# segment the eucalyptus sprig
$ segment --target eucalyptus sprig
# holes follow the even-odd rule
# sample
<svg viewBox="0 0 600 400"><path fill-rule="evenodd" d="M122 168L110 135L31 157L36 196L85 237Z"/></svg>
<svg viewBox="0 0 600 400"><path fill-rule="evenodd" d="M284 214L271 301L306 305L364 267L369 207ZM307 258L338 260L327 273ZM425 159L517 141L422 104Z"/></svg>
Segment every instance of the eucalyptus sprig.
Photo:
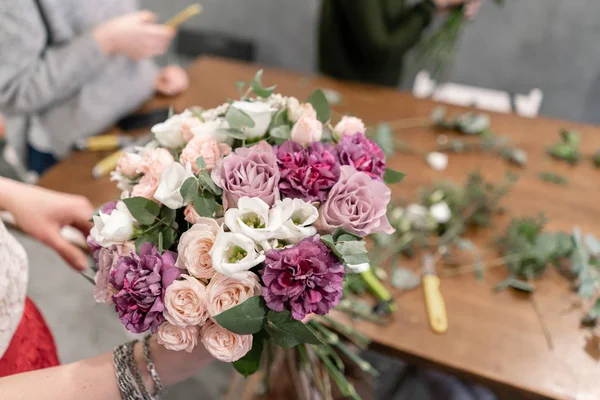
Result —
<svg viewBox="0 0 600 400"><path fill-rule="evenodd" d="M571 164L576 164L582 159L582 155L579 151L580 145L580 138L578 132L562 129L560 132L560 141L548 148L547 153L556 158L569 162Z"/></svg>

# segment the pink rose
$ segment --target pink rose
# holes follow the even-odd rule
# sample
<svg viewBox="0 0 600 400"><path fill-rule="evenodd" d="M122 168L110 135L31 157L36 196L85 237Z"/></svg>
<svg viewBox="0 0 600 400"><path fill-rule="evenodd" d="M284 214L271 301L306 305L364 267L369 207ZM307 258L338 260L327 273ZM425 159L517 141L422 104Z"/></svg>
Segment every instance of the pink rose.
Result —
<svg viewBox="0 0 600 400"><path fill-rule="evenodd" d="M201 218L200 216L191 204L185 208L184 212L184 216L185 220L191 224L195 224Z"/></svg>
<svg viewBox="0 0 600 400"><path fill-rule="evenodd" d="M135 153L126 152L120 157L116 171L121 174L128 177L132 178L138 176L140 173L139 169L142 163L142 158L139 154Z"/></svg>
<svg viewBox="0 0 600 400"><path fill-rule="evenodd" d="M257 275L251 272L246 272L244 278L240 280L236 279L220 274L215 275L207 287L207 291L208 303L207 307L210 316L213 317L223 312L244 302L251 297L261 295L262 289Z"/></svg>
<svg viewBox="0 0 600 400"><path fill-rule="evenodd" d="M142 158L142 162L139 168L139 171L145 174L152 174L158 177L162 174L162 172L174 162L174 158L171 153L167 150L163 148L156 148L154 149L147 149L144 153Z"/></svg>
<svg viewBox="0 0 600 400"><path fill-rule="evenodd" d="M189 274L199 279L210 279L216 272L212 266L212 259L209 253L213 246L219 226L214 219L199 217L190 229L182 234L178 246L178 258L175 266L181 269L187 269Z"/></svg>
<svg viewBox="0 0 600 400"><path fill-rule="evenodd" d="M342 136L351 136L357 133L366 133L366 128L362 120L355 117L345 116L335 125L333 135L336 141L340 140Z"/></svg>
<svg viewBox="0 0 600 400"><path fill-rule="evenodd" d="M327 199L320 207L318 225L322 230L331 231L339 227L352 234L363 237L373 233L393 233L395 229L389 224L386 214L387 208L391 195L391 191L383 182L371 178L367 173L358 171L350 166L340 166L341 173L339 181L332 187Z"/></svg>
<svg viewBox="0 0 600 400"><path fill-rule="evenodd" d="M139 183L134 186L131 193L131 197L143 197L150 200L154 200L154 195L159 185L160 181L160 175L154 175L153 172L145 175L140 179Z"/></svg>
<svg viewBox="0 0 600 400"><path fill-rule="evenodd" d="M291 131L291 140L300 144L305 147L311 143L320 141L322 136L323 126L321 122L314 117L310 116L302 116L294 125Z"/></svg>
<svg viewBox="0 0 600 400"><path fill-rule="evenodd" d="M164 314L166 319L173 324L180 326L195 325L202 325L208 318L206 288L200 281L191 276L183 274L179 277L184 279L174 281L166 290L164 298L165 312Z"/></svg>
<svg viewBox="0 0 600 400"><path fill-rule="evenodd" d="M208 171L212 170L217 162L223 157L231 153L231 147L225 143L219 143L213 138L209 138L195 137L186 145L181 154L180 158L180 162L184 165L189 162L194 173L198 173L200 170L196 163L197 157L203 157Z"/></svg>
<svg viewBox="0 0 600 400"><path fill-rule="evenodd" d="M184 351L191 353L194 348L197 344L200 336L200 326L189 326L181 327L164 321L159 327L157 333L157 342L165 347L166 349L174 351Z"/></svg>
<svg viewBox="0 0 600 400"><path fill-rule="evenodd" d="M202 342L209 353L217 359L223 362L233 362L238 360L247 354L252 347L252 335L239 335L229 331L212 321L208 321L202 328Z"/></svg>

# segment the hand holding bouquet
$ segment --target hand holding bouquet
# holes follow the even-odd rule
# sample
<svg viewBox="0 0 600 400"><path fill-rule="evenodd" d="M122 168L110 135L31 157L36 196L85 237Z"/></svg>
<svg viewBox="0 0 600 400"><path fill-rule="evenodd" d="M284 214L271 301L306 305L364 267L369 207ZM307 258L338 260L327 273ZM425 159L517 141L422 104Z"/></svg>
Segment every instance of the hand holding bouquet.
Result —
<svg viewBox="0 0 600 400"><path fill-rule="evenodd" d="M272 94L273 88L262 88L260 71L241 100L202 111L187 110L152 128L156 140L145 147L124 155L112 177L122 191L121 200L104 205L96 215L89 240L97 265L95 296L96 301L113 304L124 327L135 333L152 331L166 348L177 351L190 351L201 342L216 359L232 363L245 375L252 373L258 368L264 343L269 342L287 349L303 344L322 344L322 335L300 321L313 314L326 316L342 297L345 271L368 268L367 250L363 238L373 233L393 233L385 213L391 194L383 178L399 178L400 174L386 169L383 151L365 136L365 126L358 118L344 117L334 127L330 123L330 110L324 95L319 89L303 104L295 98ZM250 90L259 97L249 100Z"/></svg>

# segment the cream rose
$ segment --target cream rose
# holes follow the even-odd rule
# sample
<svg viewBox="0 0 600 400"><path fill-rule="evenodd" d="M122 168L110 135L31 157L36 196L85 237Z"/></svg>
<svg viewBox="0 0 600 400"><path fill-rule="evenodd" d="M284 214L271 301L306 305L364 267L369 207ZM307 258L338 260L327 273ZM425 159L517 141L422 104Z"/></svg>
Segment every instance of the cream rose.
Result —
<svg viewBox="0 0 600 400"><path fill-rule="evenodd" d="M182 152L180 158L180 162L183 164L190 163L191 166L194 173L200 172L200 170L196 163L197 158L203 157L207 170L210 171L214 168L215 164L223 157L229 154L232 150L228 144L224 143L219 143L216 139L212 138L194 137L185 147Z"/></svg>
<svg viewBox="0 0 600 400"><path fill-rule="evenodd" d="M201 218L200 216L191 204L185 208L184 212L184 216L185 220L191 224L195 224Z"/></svg>
<svg viewBox="0 0 600 400"><path fill-rule="evenodd" d="M140 175L139 169L142 163L142 158L139 154L135 153L126 152L120 158L117 166L116 171L124 176L132 178Z"/></svg>
<svg viewBox="0 0 600 400"><path fill-rule="evenodd" d="M174 351L184 351L191 353L194 348L197 344L200 336L200 326L188 326L182 327L166 322L165 322L159 326L157 333L157 342L165 347L166 349Z"/></svg>
<svg viewBox="0 0 600 400"><path fill-rule="evenodd" d="M288 98L288 117L291 122L297 122L301 117L306 116L313 118L317 118L316 112L313 107L310 103L300 103L297 98L293 97Z"/></svg>
<svg viewBox="0 0 600 400"><path fill-rule="evenodd" d="M252 347L252 335L239 335L229 331L212 321L208 321L202 328L202 342L209 353L217 359L223 362L233 362L238 360L247 354Z"/></svg>
<svg viewBox="0 0 600 400"><path fill-rule="evenodd" d="M210 279L216 272L212 266L212 259L209 253L215 241L219 226L214 219L199 217L195 221L193 226L181 236L178 246L178 257L176 262L176 266L181 269L187 269L188 273L193 276L200 279Z"/></svg>
<svg viewBox="0 0 600 400"><path fill-rule="evenodd" d="M208 302L207 308L210 316L213 317L248 300L251 297L258 296L263 292L257 275L251 272L246 272L243 278L239 280L220 274L216 274L206 288L207 292Z"/></svg>
<svg viewBox="0 0 600 400"><path fill-rule="evenodd" d="M183 280L176 280L167 288L164 299L165 307L165 318L170 322L181 327L191 325L202 325L208 318L206 289L204 285L194 277L188 275L182 274Z"/></svg>
<svg viewBox="0 0 600 400"><path fill-rule="evenodd" d="M131 197L143 197L150 200L154 200L154 195L159 185L160 181L159 177L151 173L145 175L140 179L139 183L134 186L131 192Z"/></svg>
<svg viewBox="0 0 600 400"><path fill-rule="evenodd" d="M293 125L290 136L291 140L305 146L313 142L317 142L321 140L323 129L322 123L314 117L308 115L304 115Z"/></svg>
<svg viewBox="0 0 600 400"><path fill-rule="evenodd" d="M362 120L355 117L345 116L335 125L333 133L334 139L337 141L341 140L341 137L345 135L350 136L354 135L357 133L366 133L366 128Z"/></svg>

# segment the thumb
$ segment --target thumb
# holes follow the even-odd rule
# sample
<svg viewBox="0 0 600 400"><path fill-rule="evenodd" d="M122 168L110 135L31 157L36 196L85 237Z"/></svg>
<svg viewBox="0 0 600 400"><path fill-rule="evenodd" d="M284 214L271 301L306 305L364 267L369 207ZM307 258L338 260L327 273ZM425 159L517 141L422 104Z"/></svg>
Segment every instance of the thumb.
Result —
<svg viewBox="0 0 600 400"><path fill-rule="evenodd" d="M137 13L137 16L140 21L146 23L153 23L157 22L158 18L157 15L152 12L148 10L144 10Z"/></svg>
<svg viewBox="0 0 600 400"><path fill-rule="evenodd" d="M65 239L58 232L52 236L52 238L47 244L57 252L70 266L79 271L86 269L88 265L88 261L87 257L82 250L69 242Z"/></svg>

